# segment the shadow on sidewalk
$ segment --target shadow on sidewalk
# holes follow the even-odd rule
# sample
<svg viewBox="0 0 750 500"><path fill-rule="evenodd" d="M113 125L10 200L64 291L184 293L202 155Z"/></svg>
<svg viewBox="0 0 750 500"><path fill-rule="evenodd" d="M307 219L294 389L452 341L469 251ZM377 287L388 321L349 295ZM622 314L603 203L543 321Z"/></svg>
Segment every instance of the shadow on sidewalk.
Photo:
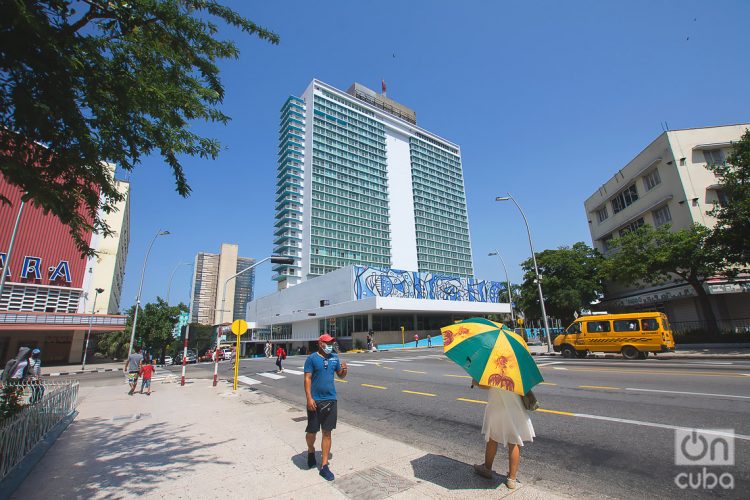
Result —
<svg viewBox="0 0 750 500"><path fill-rule="evenodd" d="M153 493L154 489L163 486L166 480L192 474L199 468L206 469L204 464L233 465L229 462L219 460L212 450L233 440L202 442L188 436L195 431L189 426L180 426L167 422L155 420L153 425L144 427L138 423L148 422L149 414L137 414L138 418L117 418L113 419L89 418L75 421L68 429L63 438L67 443L66 463L55 464L60 491L67 491L65 496L83 498L98 496L104 488L111 493L113 489L117 489L116 497L125 497Z"/></svg>
<svg viewBox="0 0 750 500"><path fill-rule="evenodd" d="M451 490L485 489L490 490L498 488L502 483L504 476L494 475L493 479L482 478L475 473L471 465L441 455L427 454L411 461L415 478L432 483L446 489Z"/></svg>

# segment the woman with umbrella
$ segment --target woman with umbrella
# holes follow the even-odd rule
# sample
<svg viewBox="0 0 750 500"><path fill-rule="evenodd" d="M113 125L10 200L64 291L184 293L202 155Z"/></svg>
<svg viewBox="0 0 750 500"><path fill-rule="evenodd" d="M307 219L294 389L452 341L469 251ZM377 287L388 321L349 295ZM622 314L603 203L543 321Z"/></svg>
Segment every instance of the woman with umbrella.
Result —
<svg viewBox="0 0 750 500"><path fill-rule="evenodd" d="M492 478L492 466L499 444L508 445L509 463L506 484L510 490L518 486L517 475L520 458L520 448L526 442L532 441L535 434L528 412L522 398L543 379L522 338L502 325L483 318L472 318L442 329L445 354L472 376L473 384L488 390L488 401L486 406L482 430L486 443L484 463L474 465L475 472L485 478Z"/></svg>

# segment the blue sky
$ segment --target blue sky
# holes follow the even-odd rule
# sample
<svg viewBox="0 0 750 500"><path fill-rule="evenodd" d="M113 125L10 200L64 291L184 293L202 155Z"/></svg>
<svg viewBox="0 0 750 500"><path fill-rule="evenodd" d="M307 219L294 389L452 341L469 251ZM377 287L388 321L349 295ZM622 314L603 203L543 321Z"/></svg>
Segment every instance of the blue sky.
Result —
<svg viewBox="0 0 750 500"><path fill-rule="evenodd" d="M131 237L121 309L134 303L147 244L160 227L173 233L158 240L149 260L143 295L144 302L166 294L170 274L179 262L192 262L197 251L217 252L222 241L238 243L243 256L262 258L271 254L279 110L287 96L301 94L313 77L345 90L354 80L379 91L381 78L387 82L388 96L416 110L419 126L461 145L476 277L504 281L498 260L486 254L497 248L506 260L512 282L520 281L520 263L530 255L523 221L513 204L494 202L495 196L511 192L526 211L537 251L582 241L591 244L582 201L661 133L665 120L671 129L750 122L750 67L748 63L750 1L585 1L581 2L399 1L349 1L224 2L250 19L282 36L278 47L226 28L219 35L236 41L241 50L240 59L220 63L226 94L223 110L233 118L227 127L195 123L195 131L220 139L225 149L217 161L186 158L184 163L193 192L187 200L177 196L168 167L156 156L145 160L131 176ZM175 274L170 301L189 300L190 268L184 265ZM275 291L270 265L258 267L256 296Z"/></svg>

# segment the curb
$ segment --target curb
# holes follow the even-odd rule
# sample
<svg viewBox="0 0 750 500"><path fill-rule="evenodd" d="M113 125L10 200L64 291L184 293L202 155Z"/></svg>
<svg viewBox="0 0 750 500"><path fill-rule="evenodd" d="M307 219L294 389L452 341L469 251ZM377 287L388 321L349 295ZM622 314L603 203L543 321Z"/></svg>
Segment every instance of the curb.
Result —
<svg viewBox="0 0 750 500"><path fill-rule="evenodd" d="M5 500L10 498L15 491L24 481L33 469L42 459L46 453L79 413L75 410L67 416L53 427L32 449L0 482L0 500Z"/></svg>
<svg viewBox="0 0 750 500"><path fill-rule="evenodd" d="M90 370L67 372L58 372L46 374L41 375L44 377L52 377L73 375L77 375L91 373L99 373L117 371L121 368L113 368L111 369L106 369Z"/></svg>

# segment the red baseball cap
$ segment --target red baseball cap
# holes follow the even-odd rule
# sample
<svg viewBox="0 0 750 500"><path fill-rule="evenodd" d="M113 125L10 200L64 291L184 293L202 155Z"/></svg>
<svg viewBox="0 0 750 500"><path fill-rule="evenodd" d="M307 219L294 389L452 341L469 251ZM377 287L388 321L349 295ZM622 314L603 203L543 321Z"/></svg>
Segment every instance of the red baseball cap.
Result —
<svg viewBox="0 0 750 500"><path fill-rule="evenodd" d="M319 341L326 342L330 342L336 340L328 334L326 333L325 333L319 337Z"/></svg>

